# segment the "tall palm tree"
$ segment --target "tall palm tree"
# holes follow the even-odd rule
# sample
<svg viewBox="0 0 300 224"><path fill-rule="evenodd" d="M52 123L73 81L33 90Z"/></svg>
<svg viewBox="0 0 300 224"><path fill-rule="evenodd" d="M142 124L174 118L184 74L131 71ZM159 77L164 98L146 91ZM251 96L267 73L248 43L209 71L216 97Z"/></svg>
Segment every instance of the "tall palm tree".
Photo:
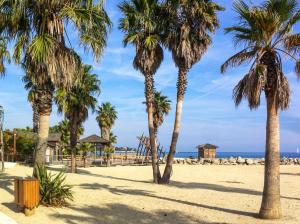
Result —
<svg viewBox="0 0 300 224"><path fill-rule="evenodd" d="M252 62L250 69L241 81L236 86L233 93L235 104L239 105L243 98L247 99L250 109L255 109L260 105L262 92L264 92L266 101L267 113L266 136L265 169L263 197L261 207L259 214L260 218L272 219L281 217L280 192L280 160L279 119L279 110L284 110L288 108L290 100L290 90L288 81L283 72L282 67L282 55L287 56L296 62L295 72L300 76L300 60L295 60L300 51L300 34L295 34L291 31L295 25L300 19L300 14L299 5L296 0L268 0L257 6L249 6L243 1L238 1L234 2L234 8L239 16L239 22L235 25L226 29L227 32L232 33L235 43L244 46L242 50L228 59L221 67L221 71L225 72L228 66L235 67L240 65L245 62Z"/></svg>
<svg viewBox="0 0 300 224"><path fill-rule="evenodd" d="M90 74L92 66L88 65L82 65L82 68L80 68L80 74L78 74L77 79L74 84L70 89L60 88L56 91L55 100L58 107L58 112L64 113L65 117L69 120L70 124L70 137L71 159L71 172L74 173L76 168L76 147L78 139L78 130L80 126L88 117L88 110L91 109L94 111L98 100L94 97L100 95L100 82L97 78L97 74Z"/></svg>
<svg viewBox="0 0 300 224"><path fill-rule="evenodd" d="M177 92L177 96L175 120L170 149L167 159L166 166L161 183L167 184L169 182L172 171L172 166L180 130L180 125L182 113L183 101L187 85L187 75L192 66L198 62L206 51L211 43L212 43L211 36L219 26L219 24L216 13L224 8L210 0L192 0L188 1L184 0L166 0L164 7L165 8L163 16L164 16L164 40L165 46L171 51L173 59L178 69Z"/></svg>
<svg viewBox="0 0 300 224"><path fill-rule="evenodd" d="M5 73L5 62L11 63L10 62L11 59L9 51L7 49L7 38L5 38L1 36L0 37L0 75L4 75Z"/></svg>
<svg viewBox="0 0 300 224"><path fill-rule="evenodd" d="M134 45L136 50L136 54L133 61L133 67L141 72L145 78L145 96L147 104L148 120L148 124L152 156L153 178L155 183L158 183L160 178L160 173L158 168L157 157L153 119L154 84L154 79L153 77L160 65L163 59L163 50L160 43L160 36L158 30L159 27L157 21L159 21L158 13L159 11L159 0L132 0L128 1L125 1L119 5L119 7L123 15L120 21L119 28L125 33L123 41L125 46L128 44Z"/></svg>
<svg viewBox="0 0 300 224"><path fill-rule="evenodd" d="M101 137L104 139L109 141L110 139L110 137L111 129L114 124L116 119L117 119L117 112L114 106L113 106L108 102L104 102L106 103L102 103L102 105L98 107L97 111L97 115L96 119L98 123L99 127L101 131Z"/></svg>
<svg viewBox="0 0 300 224"><path fill-rule="evenodd" d="M33 115L33 132L38 133L39 127L39 117L37 101L38 98L37 93L38 86L35 83L30 77L29 75L25 75L23 78L23 81L25 85L25 89L28 90L28 95L27 99L30 103L32 107Z"/></svg>
<svg viewBox="0 0 300 224"><path fill-rule="evenodd" d="M15 62L24 64L27 73L32 74L39 85L43 86L38 93L39 95L39 113L40 117L39 140L36 152L35 163L40 165L44 163L45 159L46 144L49 130L49 116L51 112L53 90L53 86L58 87L70 87L73 82L74 77L80 66L80 59L74 50L69 49L73 47L68 39L66 24L72 24L74 28L78 31L80 42L86 49L91 49L96 59L99 59L106 44L107 34L111 23L103 7L103 0L96 1L90 0L41 0L37 1L29 0L4 0L0 2L0 36L5 35L14 41L14 50L13 54ZM70 46L65 43L67 38Z"/></svg>

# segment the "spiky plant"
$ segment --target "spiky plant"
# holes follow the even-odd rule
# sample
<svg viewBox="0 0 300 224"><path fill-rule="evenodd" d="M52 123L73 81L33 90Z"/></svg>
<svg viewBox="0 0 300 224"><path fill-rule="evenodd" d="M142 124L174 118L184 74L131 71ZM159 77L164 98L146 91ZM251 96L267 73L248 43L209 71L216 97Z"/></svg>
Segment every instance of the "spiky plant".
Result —
<svg viewBox="0 0 300 224"><path fill-rule="evenodd" d="M299 3L295 0L268 0L257 6L249 6L243 1L234 1L234 8L239 17L239 22L235 25L226 29L226 32L233 34L235 44L244 47L241 51L229 58L221 67L221 71L225 72L228 66L234 67L238 66L246 62L251 64L249 71L233 90L233 96L237 107L241 102L244 97L248 102L250 109L255 109L261 104L261 94L264 93L266 101L267 113L266 138L265 167L264 187L261 208L259 214L260 218L272 219L281 217L280 192L280 173L279 169L280 165L279 114L279 110L284 110L288 108L290 100L290 89L288 81L282 70L282 56L285 56L295 62L295 68L296 74L300 75L300 60L295 58L300 55L300 34L293 33L293 28L300 19L300 14Z"/></svg>
<svg viewBox="0 0 300 224"><path fill-rule="evenodd" d="M40 185L40 203L46 206L48 206L59 207L66 206L70 203L68 202L73 200L73 197L72 186L65 183L66 177L64 173L62 171L56 174L51 174L53 173L49 172L45 166L37 166L36 173L36 177L39 181Z"/></svg>

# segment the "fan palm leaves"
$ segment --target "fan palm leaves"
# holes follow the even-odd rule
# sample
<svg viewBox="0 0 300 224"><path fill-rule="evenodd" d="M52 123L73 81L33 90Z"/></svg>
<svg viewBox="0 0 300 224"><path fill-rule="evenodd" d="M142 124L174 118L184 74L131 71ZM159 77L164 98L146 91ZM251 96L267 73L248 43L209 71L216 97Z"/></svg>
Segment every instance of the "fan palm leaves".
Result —
<svg viewBox="0 0 300 224"><path fill-rule="evenodd" d="M171 51L174 62L178 68L177 91L177 98L175 120L170 149L167 159L167 163L161 183L169 183L170 178L172 171L172 166L180 130L180 125L182 113L183 100L187 85L187 76L188 72L202 57L212 42L212 35L219 26L219 22L217 16L217 12L224 9L222 7L210 0L192 0L188 1L174 0L166 0L163 9L162 17L164 45Z"/></svg>
<svg viewBox="0 0 300 224"><path fill-rule="evenodd" d="M153 77L160 65L163 59L163 51L162 47L158 21L160 20L159 15L160 9L159 4L160 4L159 0L129 0L121 3L119 7L123 16L120 20L119 28L124 32L124 36L123 41L125 46L132 44L135 48L136 53L133 62L133 67L144 75L145 79L145 94L148 116L148 123L150 142L152 153L152 161L154 182L157 183L160 177L157 160L156 159L157 155L156 150L155 137L153 119L154 82L154 78Z"/></svg>
<svg viewBox="0 0 300 224"><path fill-rule="evenodd" d="M99 127L101 131L101 137L107 140L110 140L110 131L115 122L117 118L117 112L114 105L113 107L110 102L105 102L100 106L98 107L97 111L97 115L96 120L98 123Z"/></svg>
<svg viewBox="0 0 300 224"><path fill-rule="evenodd" d="M78 129L82 124L88 117L89 108L94 111L98 100L94 97L100 95L100 82L97 78L97 74L90 74L91 72L92 66L88 65L83 65L79 71L80 74L77 75L77 79L74 84L70 89L60 88L56 91L55 100L58 107L58 112L63 113L70 123L70 135L71 159L71 172L75 172L75 166L76 147L78 139Z"/></svg>
<svg viewBox="0 0 300 224"><path fill-rule="evenodd" d="M234 89L233 95L236 105L240 104L243 98L247 99L250 109L256 109L261 104L261 94L264 92L267 104L266 150L265 167L265 179L262 203L259 215L262 218L277 218L281 217L280 195L280 174L279 170L280 160L279 125L279 109L284 110L288 108L290 100L290 89L288 81L282 70L282 63L283 55L295 62L295 72L300 77L300 60L298 59L300 55L300 34L293 33L293 29L300 20L300 6L298 0L268 0L257 6L249 6L243 1L234 1L234 8L239 17L239 21L236 25L226 28L226 32L233 34L233 39L235 44L243 49L231 57L222 65L221 70L224 73L228 67L236 67L244 63L252 63L249 71Z"/></svg>
<svg viewBox="0 0 300 224"><path fill-rule="evenodd" d="M28 91L28 95L27 99L30 103L32 107L33 115L33 132L38 133L39 127L39 117L37 101L38 99L38 87L36 83L27 75L26 74L23 78L24 85L26 90Z"/></svg>
<svg viewBox="0 0 300 224"><path fill-rule="evenodd" d="M7 49L7 38L1 37L0 35L0 75L4 75L5 73L5 62L6 62L10 63L11 59L9 51Z"/></svg>

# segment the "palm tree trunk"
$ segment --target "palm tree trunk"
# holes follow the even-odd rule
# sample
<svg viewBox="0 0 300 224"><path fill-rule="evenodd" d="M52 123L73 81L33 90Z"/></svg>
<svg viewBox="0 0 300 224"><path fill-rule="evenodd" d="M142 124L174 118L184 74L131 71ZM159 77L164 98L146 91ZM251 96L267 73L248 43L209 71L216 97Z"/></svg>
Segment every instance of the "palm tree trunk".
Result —
<svg viewBox="0 0 300 224"><path fill-rule="evenodd" d="M78 123L76 118L75 116L70 120L71 124L70 137L71 157L71 173L75 173L76 171L76 149L78 134Z"/></svg>
<svg viewBox="0 0 300 224"><path fill-rule="evenodd" d="M152 156L152 160L153 178L153 182L155 183L159 183L161 178L157 158L157 152L155 140L155 136L154 125L153 120L154 122L153 115L153 108L154 92L153 87L154 83L153 76L150 74L146 74L145 77L145 94L147 105L148 121L148 125L150 140L150 144Z"/></svg>
<svg viewBox="0 0 300 224"><path fill-rule="evenodd" d="M179 135L180 130L180 126L182 113L183 101L187 83L187 74L188 70L180 67L179 72L177 84L177 97L176 110L175 119L172 137L170 149L169 153L168 153L166 165L162 179L160 182L162 184L167 184L169 183L172 172L172 168L173 164L174 156L176 152L176 147Z"/></svg>
<svg viewBox="0 0 300 224"><path fill-rule="evenodd" d="M38 108L36 104L37 103L33 103L32 105L33 115L33 131L34 133L38 133L39 129L39 117Z"/></svg>
<svg viewBox="0 0 300 224"><path fill-rule="evenodd" d="M38 142L37 147L35 151L35 156L34 167L39 166L43 166L45 163L45 158L47 146L47 142L49 133L49 122L50 114L48 113L44 114L40 114L40 126L38 134Z"/></svg>
<svg viewBox="0 0 300 224"><path fill-rule="evenodd" d="M106 140L109 141L109 129L106 127L102 127L101 130L101 137Z"/></svg>
<svg viewBox="0 0 300 224"><path fill-rule="evenodd" d="M52 109L52 103L53 93L54 89L52 85L47 86L43 88L42 88L37 91L38 97L36 104L38 106L39 120L38 142L34 152L34 165L33 176L35 176L37 166L43 166L45 163L45 158L47 147L49 131L49 120Z"/></svg>
<svg viewBox="0 0 300 224"><path fill-rule="evenodd" d="M3 173L5 169L4 164L4 144L3 135L3 131L4 130L0 129L0 136L1 150L1 169Z"/></svg>
<svg viewBox="0 0 300 224"><path fill-rule="evenodd" d="M259 214L259 217L266 219L276 219L281 217L280 190L280 145L279 122L279 115L274 96L272 97L267 97L267 114L266 137L266 143L265 162L264 185L263 193L262 202Z"/></svg>

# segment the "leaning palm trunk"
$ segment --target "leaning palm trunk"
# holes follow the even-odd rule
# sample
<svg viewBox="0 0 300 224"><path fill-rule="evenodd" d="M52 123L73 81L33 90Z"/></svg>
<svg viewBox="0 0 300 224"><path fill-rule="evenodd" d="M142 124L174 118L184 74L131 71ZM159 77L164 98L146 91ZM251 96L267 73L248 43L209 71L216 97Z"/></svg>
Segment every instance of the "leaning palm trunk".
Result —
<svg viewBox="0 0 300 224"><path fill-rule="evenodd" d="M77 122L75 118L73 118L72 120L71 118L71 123L70 138L71 156L71 173L75 173L76 171L76 149L78 133L78 127Z"/></svg>
<svg viewBox="0 0 300 224"><path fill-rule="evenodd" d="M179 70L179 74L177 84L177 95L176 112L174 125L171 143L170 150L168 154L167 159L166 165L163 176L161 182L163 184L167 184L169 183L172 172L172 167L174 158L176 151L176 147L179 135L180 130L180 126L182 113L183 101L187 83L187 70L185 69L180 68Z"/></svg>
<svg viewBox="0 0 300 224"><path fill-rule="evenodd" d="M33 131L34 133L38 133L39 129L39 117L38 108L36 104L37 103L33 103L32 105L33 115Z"/></svg>
<svg viewBox="0 0 300 224"><path fill-rule="evenodd" d="M280 147L279 140L280 142L279 131L279 120L278 109L276 108L275 97L267 97L267 114L266 137L266 144L265 163L264 186L262 202L259 214L261 218L270 219L281 218L280 192Z"/></svg>
<svg viewBox="0 0 300 224"><path fill-rule="evenodd" d="M157 159L157 152L155 138L154 122L153 115L153 102L154 98L153 85L153 76L150 74L146 75L145 76L145 94L147 105L148 121L148 125L150 141L150 145L152 157L153 180L154 183L159 183L161 178L159 167Z"/></svg>

